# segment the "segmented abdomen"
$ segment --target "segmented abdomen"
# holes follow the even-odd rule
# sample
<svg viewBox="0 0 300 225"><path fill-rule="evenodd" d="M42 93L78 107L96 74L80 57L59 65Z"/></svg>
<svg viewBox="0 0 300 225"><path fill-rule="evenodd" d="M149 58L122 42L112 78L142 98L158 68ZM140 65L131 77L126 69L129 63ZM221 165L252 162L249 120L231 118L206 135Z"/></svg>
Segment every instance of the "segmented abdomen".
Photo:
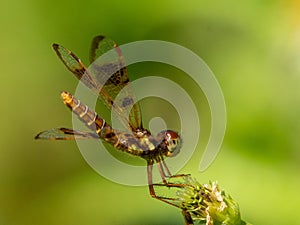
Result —
<svg viewBox="0 0 300 225"><path fill-rule="evenodd" d="M62 92L61 94L64 104L68 106L78 117L80 120L84 122L87 126L96 131L99 136L104 127L105 128L111 128L110 125L105 122L105 120L98 116L97 113L90 109L84 104L79 101L81 100L76 99L74 96L67 92Z"/></svg>
<svg viewBox="0 0 300 225"><path fill-rule="evenodd" d="M149 154L154 151L158 144L154 142L153 136L151 139L147 134L143 137L138 138L131 133L126 133L122 131L115 130L103 119L97 115L97 113L90 109L86 105L82 103L72 95L67 92L62 92L61 94L64 104L68 106L78 117L82 121L90 128L96 132L99 136L99 137L112 145L118 149L129 153L135 155L145 156Z"/></svg>

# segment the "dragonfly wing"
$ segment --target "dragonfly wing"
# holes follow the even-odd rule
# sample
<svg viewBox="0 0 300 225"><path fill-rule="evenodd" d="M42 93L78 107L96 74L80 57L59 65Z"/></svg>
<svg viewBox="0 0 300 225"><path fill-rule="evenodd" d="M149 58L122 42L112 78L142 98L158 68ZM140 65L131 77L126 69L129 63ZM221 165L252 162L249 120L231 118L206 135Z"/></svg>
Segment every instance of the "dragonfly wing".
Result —
<svg viewBox="0 0 300 225"><path fill-rule="evenodd" d="M65 140L84 139L99 139L99 137L96 133L78 131L66 128L55 128L41 132L37 135L36 135L35 139L39 139L56 140Z"/></svg>
<svg viewBox="0 0 300 225"><path fill-rule="evenodd" d="M90 57L90 59L93 63L88 70L77 56L69 50L58 44L54 44L53 47L57 55L68 69L83 83L97 95L100 97L107 107L115 112L126 127L134 131L142 129L141 114L140 109L138 104L134 104L134 96L129 84L129 80L124 58L116 43L110 39L103 36L98 36L93 39ZM111 49L112 54L108 54L109 57L102 58L101 62L97 61L99 57ZM128 87L122 93L118 99L118 102L114 102L116 97L125 86Z"/></svg>
<svg viewBox="0 0 300 225"><path fill-rule="evenodd" d="M77 56L72 52L66 48L62 46L57 44L53 44L53 48L58 56L59 58L67 68L69 70L75 75L75 77L88 87L94 94L102 96L102 99L107 107L110 109L113 104L113 99L106 93L101 88L101 86L95 78L89 71Z"/></svg>
<svg viewBox="0 0 300 225"><path fill-rule="evenodd" d="M112 45L116 44L111 40L102 35L97 35L99 36L94 37L92 41L90 52L90 64L91 64L102 55L112 49Z"/></svg>
<svg viewBox="0 0 300 225"><path fill-rule="evenodd" d="M95 75L96 79L101 86L104 93L108 93L111 98L114 99L114 104L113 109L120 117L123 122L129 122L129 128L134 131L142 129L142 124L141 113L140 108L138 103L135 104L133 91L130 87L130 84L128 74L124 57L122 54L120 49L114 41L106 37L102 36L96 36L92 42L90 53L90 61L92 70ZM118 94L118 101L115 100ZM129 118L125 116L127 114ZM122 93L120 91L123 89Z"/></svg>

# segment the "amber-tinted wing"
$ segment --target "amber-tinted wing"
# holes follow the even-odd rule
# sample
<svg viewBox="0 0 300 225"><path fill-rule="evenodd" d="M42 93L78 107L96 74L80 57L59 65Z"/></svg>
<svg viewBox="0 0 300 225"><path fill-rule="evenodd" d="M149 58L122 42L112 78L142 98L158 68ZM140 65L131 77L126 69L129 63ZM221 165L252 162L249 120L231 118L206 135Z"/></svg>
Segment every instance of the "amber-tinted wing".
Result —
<svg viewBox="0 0 300 225"><path fill-rule="evenodd" d="M41 132L37 135L36 135L35 139L39 139L56 140L65 140L84 139L99 139L99 136L95 133L87 132L83 132L70 129L66 128L55 128Z"/></svg>
<svg viewBox="0 0 300 225"><path fill-rule="evenodd" d="M90 61L91 65L90 67L93 71L97 80L106 94L107 93L115 100L114 105L115 104L122 109L122 115L129 115L130 128L133 130L142 129L142 125L141 112L138 103L134 104L134 95L130 85L129 79L124 57L120 49L116 43L112 40L106 37L102 36L96 36L92 42L90 53ZM115 99L119 93L118 100L117 102ZM123 89L122 93L120 91ZM122 88L127 87L124 89Z"/></svg>
<svg viewBox="0 0 300 225"><path fill-rule="evenodd" d="M58 44L54 44L53 47L58 56L67 68L83 83L96 94L99 96L108 108L114 110L124 125L134 131L142 127L141 122L141 113L137 104L134 105L134 101L132 92L130 88L125 91L118 102L114 102L115 98L121 89L126 86L129 82L127 70L125 67L124 59L119 49L115 43L109 39L102 36L98 36L93 39L91 53L91 61L96 61L87 69L78 57L69 50ZM104 57L100 60L96 60L101 54L111 49L116 51L108 56L110 57ZM124 116L129 113L129 117ZM132 111L128 112L131 107Z"/></svg>
<svg viewBox="0 0 300 225"><path fill-rule="evenodd" d="M91 74L85 66L77 56L69 50L60 45L56 44L53 44L53 47L56 53L63 63L67 68L69 70L83 83L96 94L98 95L101 88L97 81ZM106 105L110 108L113 103L113 101L107 93L104 93L104 90L101 90L101 94L106 97L102 100L104 100Z"/></svg>

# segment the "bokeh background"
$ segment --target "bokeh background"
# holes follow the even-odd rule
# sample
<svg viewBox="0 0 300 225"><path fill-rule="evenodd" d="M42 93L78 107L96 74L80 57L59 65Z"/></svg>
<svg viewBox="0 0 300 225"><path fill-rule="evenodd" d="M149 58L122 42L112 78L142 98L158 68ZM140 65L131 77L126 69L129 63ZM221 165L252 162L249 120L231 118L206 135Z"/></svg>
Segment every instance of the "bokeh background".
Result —
<svg viewBox="0 0 300 225"><path fill-rule="evenodd" d="M82 158L74 141L64 142L36 141L32 138L40 131L53 127L62 126L71 127L71 113L62 105L59 93L63 90L74 92L77 82L59 61L51 48L52 42L58 42L72 50L87 63L90 41L95 35L106 34L121 44L136 40L153 39L169 41L185 46L199 55L209 66L215 74L222 88L226 101L228 117L227 130L221 151L214 163L203 173L198 172L199 161L207 140L209 122L203 124L197 152L181 172L191 173L202 183L216 180L239 203L243 219L255 224L298 224L300 177L300 144L299 140L300 126L300 32L299 1L268 0L256 1L146 1L76 1L0 0L0 23L1 27L0 44L1 73L0 94L1 120L0 145L0 225L40 225L119 224L125 225L184 224L180 211L151 198L146 187L130 187L110 182L93 171ZM181 81L195 100L204 121L209 120L205 99L199 90L193 90L195 86L191 80ZM151 75L151 67L140 65L137 69L140 77ZM145 114L159 108L145 103ZM132 68L133 80L137 76ZM163 73L169 75L166 68ZM174 80L181 79L173 75Z"/></svg>

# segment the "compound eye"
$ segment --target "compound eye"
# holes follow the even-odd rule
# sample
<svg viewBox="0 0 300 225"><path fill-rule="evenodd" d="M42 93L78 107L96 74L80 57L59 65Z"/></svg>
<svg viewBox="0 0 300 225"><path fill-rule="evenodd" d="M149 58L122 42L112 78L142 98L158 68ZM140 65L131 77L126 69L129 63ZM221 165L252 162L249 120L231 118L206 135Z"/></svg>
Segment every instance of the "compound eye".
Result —
<svg viewBox="0 0 300 225"><path fill-rule="evenodd" d="M165 140L167 147L167 149L166 156L171 157L175 156L180 152L181 146L181 139L177 132L171 131L172 130L169 130L165 131Z"/></svg>

